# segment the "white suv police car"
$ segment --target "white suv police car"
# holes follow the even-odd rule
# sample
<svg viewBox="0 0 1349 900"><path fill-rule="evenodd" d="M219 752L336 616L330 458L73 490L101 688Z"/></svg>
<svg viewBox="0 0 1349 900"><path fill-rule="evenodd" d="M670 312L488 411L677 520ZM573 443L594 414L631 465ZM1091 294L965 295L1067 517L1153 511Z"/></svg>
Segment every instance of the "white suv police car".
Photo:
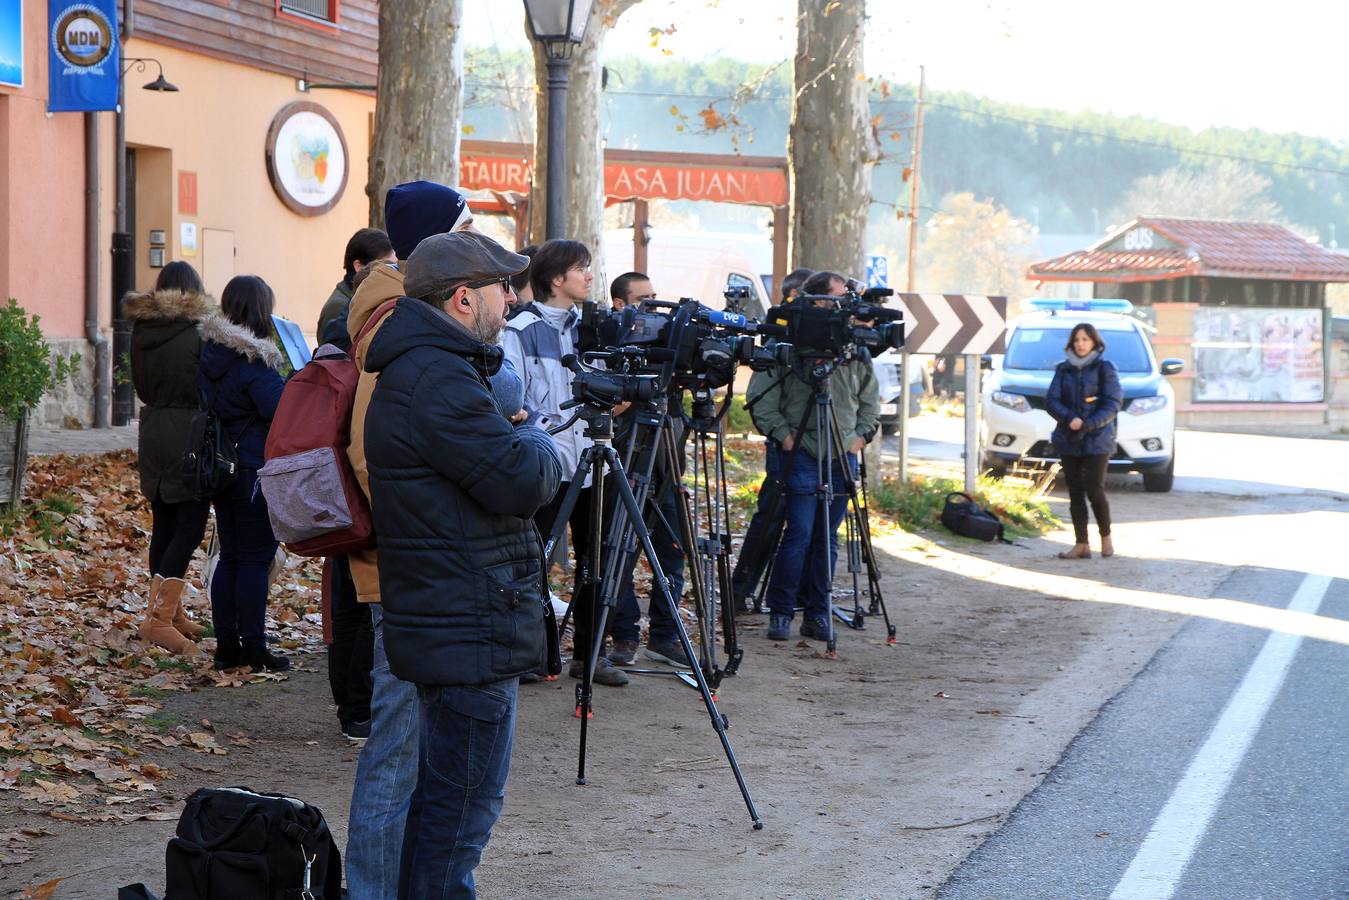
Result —
<svg viewBox="0 0 1349 900"><path fill-rule="evenodd" d="M1033 311L1010 322L1006 353L984 380L981 432L984 467L998 474L1017 461L1052 461L1057 459L1050 438L1056 424L1045 409L1045 398L1057 364L1063 360L1071 329L1081 321L1095 325L1106 345L1105 357L1117 367L1123 395L1123 406L1117 418L1117 448L1109 463L1111 472L1140 471L1147 491L1164 492L1171 490L1174 473L1175 397L1164 376L1180 373L1184 362L1175 359L1157 360L1142 322L1128 314L1133 308L1128 300L1065 300L1037 299L1029 301Z"/></svg>

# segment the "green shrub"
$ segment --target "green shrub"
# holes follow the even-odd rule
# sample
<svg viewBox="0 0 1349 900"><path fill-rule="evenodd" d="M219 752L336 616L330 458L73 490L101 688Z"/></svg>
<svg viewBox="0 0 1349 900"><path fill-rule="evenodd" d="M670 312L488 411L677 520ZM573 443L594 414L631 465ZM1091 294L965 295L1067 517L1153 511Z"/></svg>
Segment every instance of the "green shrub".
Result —
<svg viewBox="0 0 1349 900"><path fill-rule="evenodd" d="M0 307L0 417L14 422L35 408L48 390L68 379L80 362L80 357L77 353L66 359L54 358L50 345L45 339L39 327L40 316L31 316L11 297L7 306Z"/></svg>

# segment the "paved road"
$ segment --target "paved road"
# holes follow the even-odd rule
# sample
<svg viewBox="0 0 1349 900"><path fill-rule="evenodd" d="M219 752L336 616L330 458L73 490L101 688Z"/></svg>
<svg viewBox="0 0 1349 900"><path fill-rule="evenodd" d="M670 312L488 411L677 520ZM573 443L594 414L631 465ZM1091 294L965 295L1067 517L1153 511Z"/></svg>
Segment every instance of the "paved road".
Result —
<svg viewBox="0 0 1349 900"><path fill-rule="evenodd" d="M1349 496L1349 441L1331 438L1303 438L1181 430L1177 432L1176 491L1261 496L1315 492ZM963 419L926 414L913 420L909 451L914 458L959 463L963 458ZM897 454L897 438L887 438L886 453ZM1139 481L1139 475L1119 477Z"/></svg>
<svg viewBox="0 0 1349 900"><path fill-rule="evenodd" d="M1290 900L1349 897L1349 715L1349 649L1342 623L1349 619L1349 582L1284 570L1245 568L1235 570L1215 595L1272 608L1289 606L1318 614L1306 639L1277 630L1291 613L1275 614L1269 631L1194 618L1074 742L1040 787L1023 801L1006 824L961 866L938 893L940 900L1051 898Z"/></svg>

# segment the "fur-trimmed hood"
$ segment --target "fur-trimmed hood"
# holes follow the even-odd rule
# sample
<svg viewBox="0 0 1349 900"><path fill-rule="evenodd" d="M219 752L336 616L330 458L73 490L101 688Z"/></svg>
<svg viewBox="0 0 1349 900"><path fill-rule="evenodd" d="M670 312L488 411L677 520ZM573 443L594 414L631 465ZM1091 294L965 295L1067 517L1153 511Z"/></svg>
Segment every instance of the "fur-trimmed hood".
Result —
<svg viewBox="0 0 1349 900"><path fill-rule="evenodd" d="M128 293L123 300L123 311L129 319L141 321L170 321L175 320L200 321L219 311L214 300L209 294L172 289L138 293Z"/></svg>
<svg viewBox="0 0 1349 900"><path fill-rule="evenodd" d="M212 315L203 319L198 326L203 340L224 348L229 354L207 353L208 348L203 348L202 367L209 377L218 378L232 361L228 357L236 355L261 363L278 372L282 372L284 367L281 351L272 340L255 336L249 329L231 322L222 315ZM208 371L218 367L221 371Z"/></svg>

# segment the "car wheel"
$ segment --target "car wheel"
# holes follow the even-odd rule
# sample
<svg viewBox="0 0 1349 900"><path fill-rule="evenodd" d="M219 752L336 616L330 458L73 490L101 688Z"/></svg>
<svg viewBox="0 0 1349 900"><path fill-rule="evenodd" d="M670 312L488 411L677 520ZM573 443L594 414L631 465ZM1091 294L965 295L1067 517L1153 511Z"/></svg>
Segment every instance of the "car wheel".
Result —
<svg viewBox="0 0 1349 900"><path fill-rule="evenodd" d="M998 457L984 456L982 470L991 477L996 480L1000 480L1006 475L1008 466L1005 461Z"/></svg>
<svg viewBox="0 0 1349 900"><path fill-rule="evenodd" d="M1148 492L1162 493L1172 491L1174 479L1174 453L1165 471L1143 473L1144 488Z"/></svg>

